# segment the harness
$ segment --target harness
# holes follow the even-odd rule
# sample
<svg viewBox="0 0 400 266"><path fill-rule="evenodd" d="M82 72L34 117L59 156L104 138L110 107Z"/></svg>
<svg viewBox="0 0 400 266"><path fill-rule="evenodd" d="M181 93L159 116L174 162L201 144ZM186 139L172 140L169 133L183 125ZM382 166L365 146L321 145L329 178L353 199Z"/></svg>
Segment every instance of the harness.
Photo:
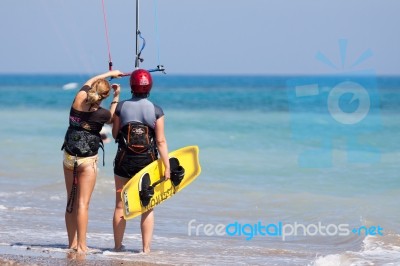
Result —
<svg viewBox="0 0 400 266"><path fill-rule="evenodd" d="M99 133L94 133L84 129L85 128L70 126L67 131L65 137L63 145L61 150L65 149L69 154L74 155L80 157L87 157L96 155L98 153L98 149L101 148L103 151L103 156L104 154L104 146L103 142ZM104 164L104 156L103 157L103 166Z"/></svg>
<svg viewBox="0 0 400 266"><path fill-rule="evenodd" d="M150 155L154 160L157 156L157 152L155 142L155 134L154 130L150 127L142 123L138 122L129 122L128 124L121 128L118 135L116 140L119 144L119 148L120 147L129 153L137 155Z"/></svg>

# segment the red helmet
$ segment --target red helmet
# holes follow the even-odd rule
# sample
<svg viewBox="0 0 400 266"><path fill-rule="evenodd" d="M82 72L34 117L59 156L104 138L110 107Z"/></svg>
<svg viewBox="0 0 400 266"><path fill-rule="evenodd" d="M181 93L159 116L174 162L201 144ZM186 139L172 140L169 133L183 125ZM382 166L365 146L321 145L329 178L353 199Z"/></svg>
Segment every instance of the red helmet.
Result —
<svg viewBox="0 0 400 266"><path fill-rule="evenodd" d="M151 75L147 70L141 69L137 69L131 73L130 80L130 84L131 90L133 93L140 94L144 94L149 93L152 87L152 79Z"/></svg>

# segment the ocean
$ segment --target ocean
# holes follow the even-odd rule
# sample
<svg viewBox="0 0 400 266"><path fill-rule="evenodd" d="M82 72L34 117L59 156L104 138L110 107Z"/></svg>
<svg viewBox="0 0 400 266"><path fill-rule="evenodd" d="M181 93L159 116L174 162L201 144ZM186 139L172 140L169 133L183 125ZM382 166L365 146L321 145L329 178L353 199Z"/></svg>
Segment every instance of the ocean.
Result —
<svg viewBox="0 0 400 266"><path fill-rule="evenodd" d="M141 244L139 218L129 220L124 241L127 251L120 253L113 252L112 220L114 205L113 161L117 147L113 141L105 144L104 167L100 162L96 185L90 205L88 234L88 246L94 250L85 260L126 261L180 265L397 265L400 261L400 217L399 213L400 189L399 165L400 159L400 77L366 75L342 76L185 76L154 74L154 83L150 99L164 109L165 117L166 135L170 151L189 145L199 145L202 174L187 188L155 209L155 228L151 254L140 254ZM89 76L85 75L4 75L0 76L0 115L1 119L0 144L0 254L61 258L67 258L67 236L64 221L64 215L67 198L64 182L61 147L68 122L70 104L76 92ZM122 85L121 99L130 97L129 78L111 80ZM106 99L104 106L109 106L110 99Z"/></svg>

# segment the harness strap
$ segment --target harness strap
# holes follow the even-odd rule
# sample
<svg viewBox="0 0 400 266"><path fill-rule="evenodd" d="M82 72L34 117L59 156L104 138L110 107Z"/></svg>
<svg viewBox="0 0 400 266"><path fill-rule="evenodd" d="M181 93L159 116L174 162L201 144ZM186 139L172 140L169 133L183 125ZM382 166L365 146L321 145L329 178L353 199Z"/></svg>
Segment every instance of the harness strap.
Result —
<svg viewBox="0 0 400 266"><path fill-rule="evenodd" d="M73 178L74 178L72 186L71 193L70 193L67 205L66 210L68 213L72 213L75 199L77 192L78 176L77 169L78 167L77 156L75 156L74 166L73 173Z"/></svg>
<svg viewBox="0 0 400 266"><path fill-rule="evenodd" d="M103 166L105 166L105 153L103 140L100 138L100 141L99 146L103 151Z"/></svg>

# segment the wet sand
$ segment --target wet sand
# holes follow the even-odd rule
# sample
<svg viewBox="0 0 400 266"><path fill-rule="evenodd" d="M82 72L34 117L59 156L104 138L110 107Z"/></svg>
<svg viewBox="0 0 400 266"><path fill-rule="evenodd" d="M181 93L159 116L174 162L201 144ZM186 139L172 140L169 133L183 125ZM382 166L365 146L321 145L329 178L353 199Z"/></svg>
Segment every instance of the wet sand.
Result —
<svg viewBox="0 0 400 266"><path fill-rule="evenodd" d="M0 265L3 266L62 266L98 266L154 266L164 266L169 264L161 264L129 260L125 260L114 258L106 258L97 256L92 254L80 255L74 252L62 254L58 253L51 253L44 250L40 252L33 252L29 249L25 250L9 250L9 252L3 246L0 253Z"/></svg>
<svg viewBox="0 0 400 266"><path fill-rule="evenodd" d="M167 265L165 264L157 264L142 262L127 261L115 260L100 260L92 259L88 260L86 259L80 260L64 258L66 259L59 258L47 257L34 256L16 255L10 255L0 254L0 265L5 266L56 266L54 265L61 266L84 266L122 266L144 266Z"/></svg>

